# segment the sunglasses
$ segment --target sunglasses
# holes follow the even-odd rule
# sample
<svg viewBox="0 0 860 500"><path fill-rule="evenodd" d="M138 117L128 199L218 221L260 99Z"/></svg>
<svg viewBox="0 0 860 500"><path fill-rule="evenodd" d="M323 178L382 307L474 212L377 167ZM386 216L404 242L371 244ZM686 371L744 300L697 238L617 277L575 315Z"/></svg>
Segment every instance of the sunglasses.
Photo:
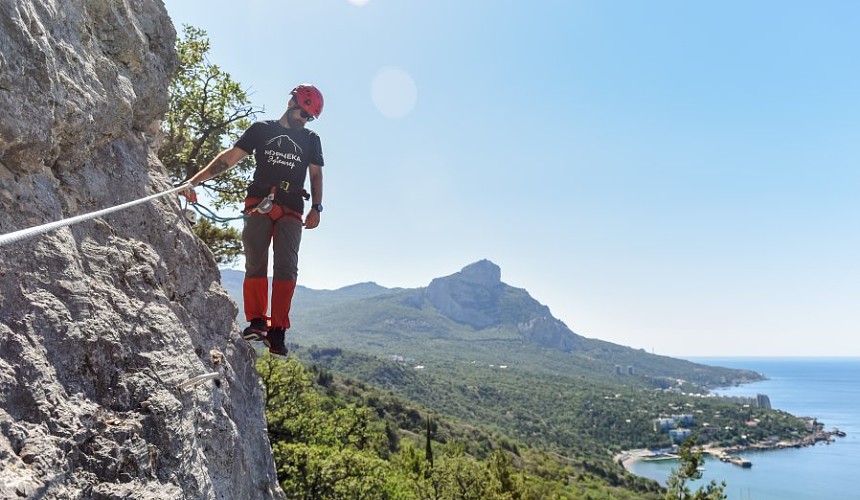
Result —
<svg viewBox="0 0 860 500"><path fill-rule="evenodd" d="M300 112L300 116L304 119L309 122L314 120L315 118L314 116L310 114L302 108L298 108Z"/></svg>

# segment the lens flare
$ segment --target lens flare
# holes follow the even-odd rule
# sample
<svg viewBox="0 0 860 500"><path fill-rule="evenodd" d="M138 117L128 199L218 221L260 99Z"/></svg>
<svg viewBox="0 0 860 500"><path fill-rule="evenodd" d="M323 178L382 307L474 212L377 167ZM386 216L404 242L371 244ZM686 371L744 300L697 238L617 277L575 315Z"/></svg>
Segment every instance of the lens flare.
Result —
<svg viewBox="0 0 860 500"><path fill-rule="evenodd" d="M411 113L415 107L417 100L417 88L415 82L409 73L402 69L394 67L389 67L381 70L374 76L371 88L372 100L379 111L385 116L393 118L399 118L404 117Z"/></svg>

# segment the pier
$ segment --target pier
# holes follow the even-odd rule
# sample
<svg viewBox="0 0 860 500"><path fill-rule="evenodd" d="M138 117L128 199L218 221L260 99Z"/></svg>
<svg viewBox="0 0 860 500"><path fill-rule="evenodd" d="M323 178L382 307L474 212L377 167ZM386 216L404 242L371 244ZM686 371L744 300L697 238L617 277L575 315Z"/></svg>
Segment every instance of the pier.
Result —
<svg viewBox="0 0 860 500"><path fill-rule="evenodd" d="M743 468L751 468L753 464L750 460L734 455L729 454L727 451L721 449L711 448L706 448L702 451L718 459L723 462L737 465Z"/></svg>
<svg viewBox="0 0 860 500"><path fill-rule="evenodd" d="M743 468L751 468L753 463L749 460L736 456L727 456L720 459L725 462L734 464L739 466Z"/></svg>

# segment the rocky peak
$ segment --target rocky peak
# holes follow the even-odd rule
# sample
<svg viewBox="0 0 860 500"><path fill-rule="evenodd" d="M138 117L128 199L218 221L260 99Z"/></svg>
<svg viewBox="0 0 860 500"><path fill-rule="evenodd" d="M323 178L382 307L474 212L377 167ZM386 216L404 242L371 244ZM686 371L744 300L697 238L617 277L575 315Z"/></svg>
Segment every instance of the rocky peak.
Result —
<svg viewBox="0 0 860 500"><path fill-rule="evenodd" d="M488 260L484 259L466 266L458 273L454 275L460 280L480 286L489 288L501 284L501 270L499 266Z"/></svg>
<svg viewBox="0 0 860 500"><path fill-rule="evenodd" d="M186 226L175 198L167 197L0 248L0 498L197 499L233 498L252 499L281 498L265 426L262 393L251 350L237 333L236 309L220 285L215 259ZM161 1L117 2L113 0L5 0L0 3L0 201L0 235L113 206L170 189L170 180L150 147L160 119L167 107L169 77L176 65L174 29Z"/></svg>
<svg viewBox="0 0 860 500"><path fill-rule="evenodd" d="M574 350L582 340L562 322L551 315L549 308L532 298L527 291L509 286L501 281L501 268L489 260L482 260L465 266L458 272L448 276L434 279L425 290L425 299L443 315L450 319L477 329L506 325L517 329L523 339L546 347L569 351Z"/></svg>
<svg viewBox="0 0 860 500"><path fill-rule="evenodd" d="M477 328L485 328L498 322L498 305L502 284L500 280L501 272L499 266L487 260L482 260L466 266L461 271L448 276L432 280L425 293L427 300L443 315L455 321L467 324Z"/></svg>

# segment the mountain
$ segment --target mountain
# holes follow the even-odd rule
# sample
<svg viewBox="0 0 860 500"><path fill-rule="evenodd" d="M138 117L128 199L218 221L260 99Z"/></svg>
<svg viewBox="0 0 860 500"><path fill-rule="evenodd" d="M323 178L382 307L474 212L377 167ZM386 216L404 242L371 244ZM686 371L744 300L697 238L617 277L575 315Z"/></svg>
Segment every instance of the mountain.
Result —
<svg viewBox="0 0 860 500"><path fill-rule="evenodd" d="M549 308L533 299L525 290L513 288L501 282L501 268L488 260L481 260L465 267L459 272L446 277L433 279L424 293L426 301L445 317L478 330L500 327L504 325L515 325L523 340L545 347L565 351L574 351L582 342L583 338L575 334L562 322L551 315Z"/></svg>
<svg viewBox="0 0 860 500"><path fill-rule="evenodd" d="M513 287L501 281L501 267L488 260L482 260L463 267L459 272L433 279L427 287L414 289L389 289L373 283L363 283L335 290L314 290L299 286L293 303L291 340L297 344L344 348L370 354L408 358L424 364L435 361L456 361L515 366L533 371L582 376L591 379L657 387L674 386L679 379L702 387L759 380L761 376L755 372L707 366L649 353L576 334L524 289ZM241 300L241 272L222 270L224 286L235 299Z"/></svg>
<svg viewBox="0 0 860 500"><path fill-rule="evenodd" d="M315 309L334 306L344 302L373 297L385 293L389 293L397 289L389 289L372 282L367 282L350 285L336 290L317 290L297 285L292 307L299 309L306 308ZM243 308L242 285L245 272L231 269L221 269L222 285L238 305L240 322L244 321Z"/></svg>

